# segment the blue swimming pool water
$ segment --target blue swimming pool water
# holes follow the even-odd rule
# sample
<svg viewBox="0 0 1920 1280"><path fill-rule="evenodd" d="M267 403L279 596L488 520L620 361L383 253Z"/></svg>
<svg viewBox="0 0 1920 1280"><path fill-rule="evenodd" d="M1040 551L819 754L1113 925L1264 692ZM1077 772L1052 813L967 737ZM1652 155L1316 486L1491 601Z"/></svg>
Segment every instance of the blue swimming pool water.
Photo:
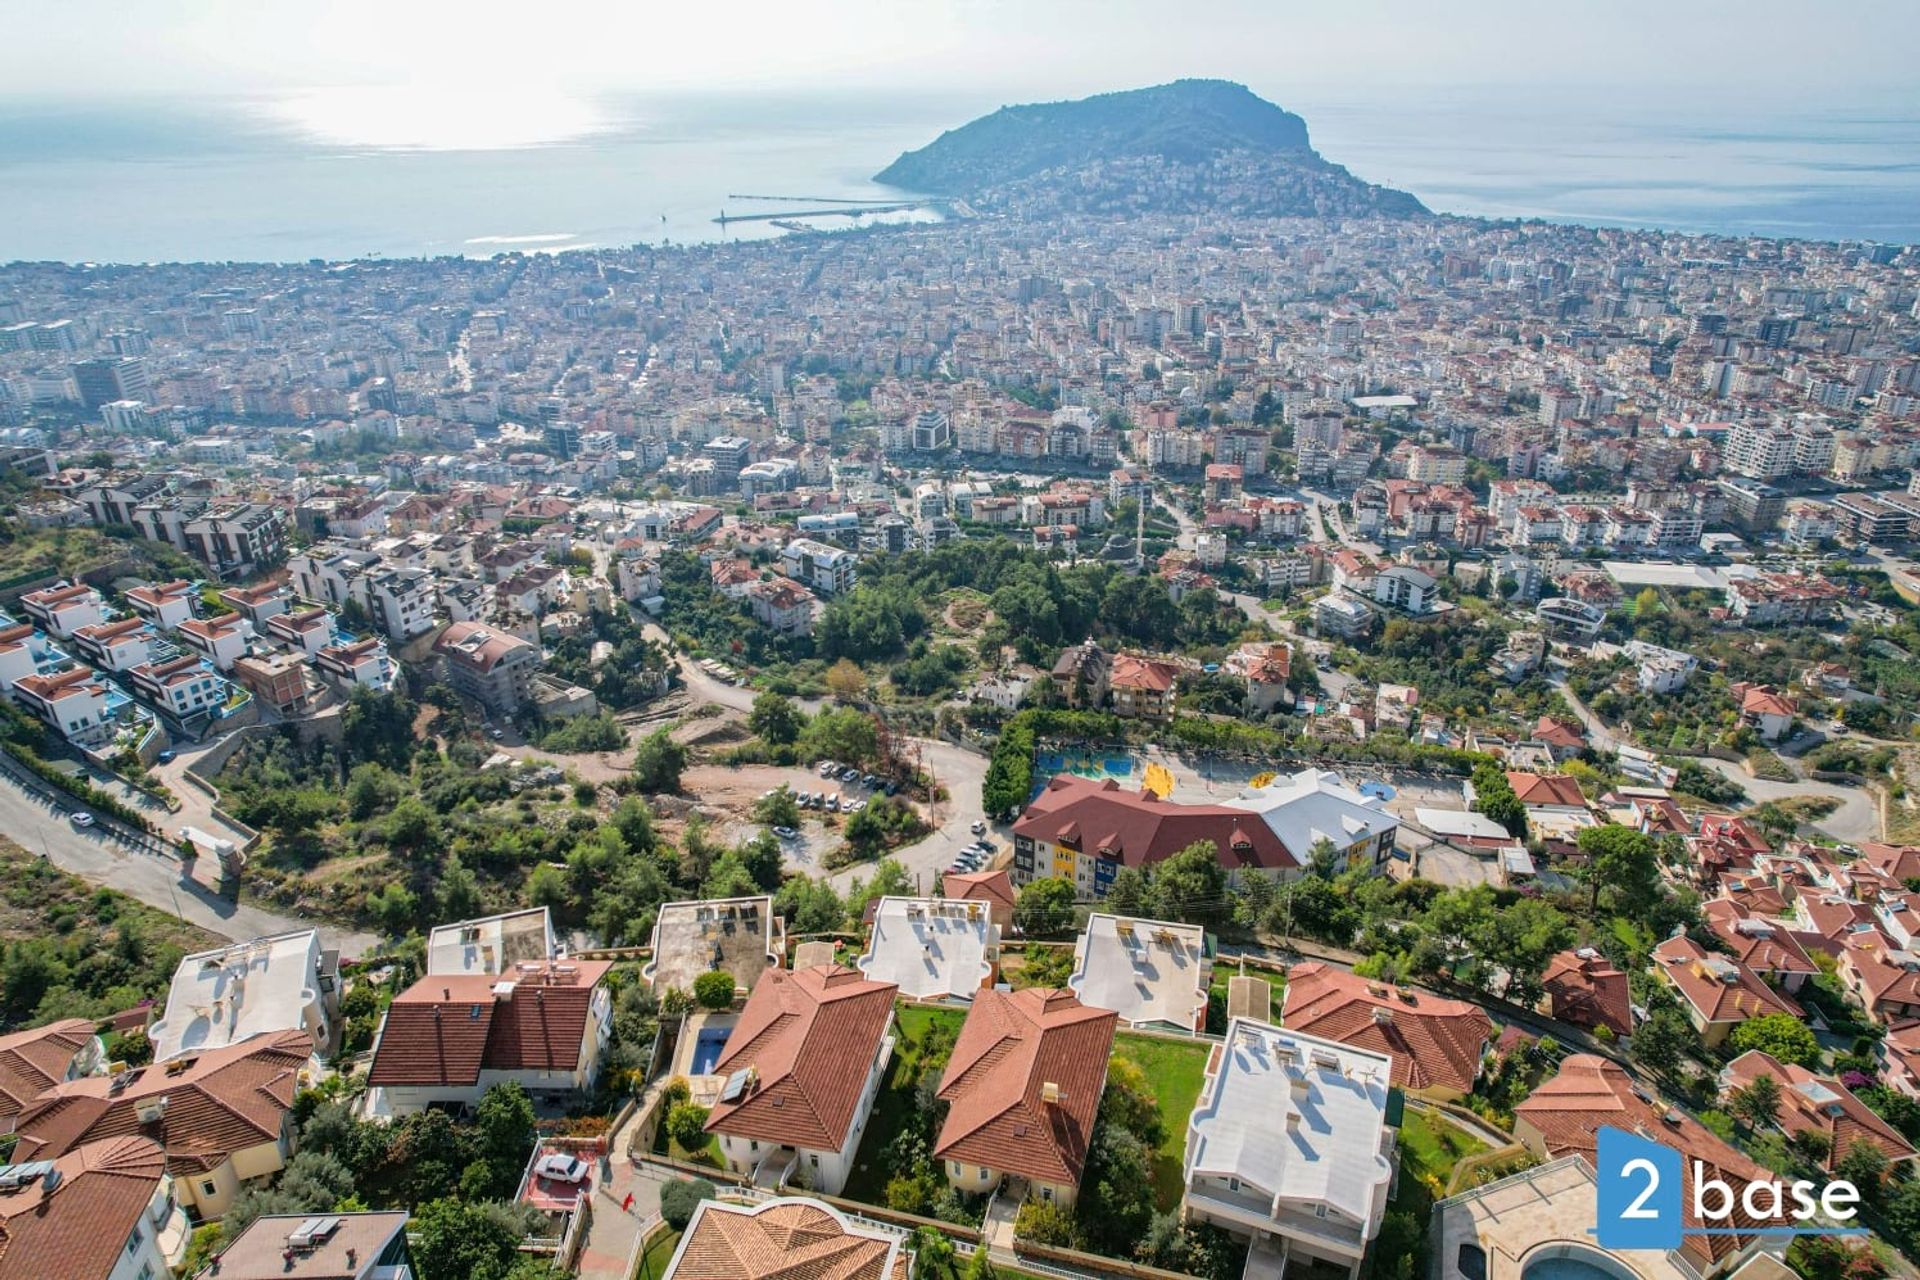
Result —
<svg viewBox="0 0 1920 1280"><path fill-rule="evenodd" d="M711 1074L713 1066L721 1056L727 1037L727 1031L717 1029L703 1031L699 1034L691 1061L692 1073L698 1075Z"/></svg>

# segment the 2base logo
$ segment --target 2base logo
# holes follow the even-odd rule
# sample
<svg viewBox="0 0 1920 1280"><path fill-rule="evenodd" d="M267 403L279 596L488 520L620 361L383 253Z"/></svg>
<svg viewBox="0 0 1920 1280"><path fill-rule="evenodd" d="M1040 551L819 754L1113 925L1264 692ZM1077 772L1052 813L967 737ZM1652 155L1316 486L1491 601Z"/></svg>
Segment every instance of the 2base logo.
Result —
<svg viewBox="0 0 1920 1280"><path fill-rule="evenodd" d="M1741 1235L1865 1234L1864 1228L1812 1224L1817 1217L1840 1223L1854 1219L1860 1199L1858 1189L1845 1179L1829 1182L1757 1180L1738 1188L1708 1174L1705 1164L1695 1161L1691 1181L1691 1211L1701 1225L1689 1228L1685 1223L1684 1158L1676 1148L1617 1128L1600 1128L1597 1149L1597 1220L1593 1233L1601 1247L1611 1250L1677 1249L1686 1235Z"/></svg>

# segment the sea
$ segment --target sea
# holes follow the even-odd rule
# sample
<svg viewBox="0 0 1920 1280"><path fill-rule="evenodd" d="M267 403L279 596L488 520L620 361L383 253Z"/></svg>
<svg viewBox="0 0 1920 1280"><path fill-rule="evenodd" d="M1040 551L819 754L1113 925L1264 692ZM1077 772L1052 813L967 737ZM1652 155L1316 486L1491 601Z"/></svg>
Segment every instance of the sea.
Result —
<svg viewBox="0 0 1920 1280"><path fill-rule="evenodd" d="M899 198L870 179L896 156L999 104L965 92L832 92L591 98L489 85L481 88L315 90L281 96L52 101L0 98L0 259L83 262L260 261L495 254L757 238L788 233L768 221L716 223L716 215L858 207L833 202ZM1625 94L1325 88L1267 92L1306 119L1317 150L1365 179L1411 191L1437 212L1742 235L1920 243L1920 96L1888 102L1737 105L1711 98L1659 103ZM809 224L830 229L933 214L910 212L812 217Z"/></svg>

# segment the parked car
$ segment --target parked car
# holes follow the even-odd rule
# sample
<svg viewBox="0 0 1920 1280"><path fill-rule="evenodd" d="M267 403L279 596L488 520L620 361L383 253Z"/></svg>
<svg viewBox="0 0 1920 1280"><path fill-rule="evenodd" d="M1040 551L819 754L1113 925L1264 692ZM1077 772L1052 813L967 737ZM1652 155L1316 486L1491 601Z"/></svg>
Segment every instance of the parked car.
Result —
<svg viewBox="0 0 1920 1280"><path fill-rule="evenodd" d="M579 1183L586 1177L589 1167L585 1162L566 1154L554 1153L541 1157L535 1166L535 1174L539 1177L561 1182Z"/></svg>
<svg viewBox="0 0 1920 1280"><path fill-rule="evenodd" d="M821 762L818 768L818 775L823 778L828 778L832 776L836 770L836 762L828 760Z"/></svg>
<svg viewBox="0 0 1920 1280"><path fill-rule="evenodd" d="M74 827L83 829L95 825L95 819L92 814L84 811L76 811L70 815L69 821Z"/></svg>
<svg viewBox="0 0 1920 1280"><path fill-rule="evenodd" d="M786 826L777 826L772 829L774 834L781 840L790 840L797 839L800 834L797 829Z"/></svg>
<svg viewBox="0 0 1920 1280"><path fill-rule="evenodd" d="M841 770L839 774L839 779L844 782L852 782L857 780L860 776L859 770L849 767Z"/></svg>
<svg viewBox="0 0 1920 1280"><path fill-rule="evenodd" d="M983 820L978 820L971 824L970 830L975 836L983 835L987 829L987 823Z"/></svg>
<svg viewBox="0 0 1920 1280"><path fill-rule="evenodd" d="M156 758L158 763L168 763L176 758L176 753L174 749L169 748L160 752Z"/></svg>
<svg viewBox="0 0 1920 1280"><path fill-rule="evenodd" d="M856 813L864 810L867 806L867 800L858 800L848 803L845 807L845 811L849 813Z"/></svg>
<svg viewBox="0 0 1920 1280"><path fill-rule="evenodd" d="M863 776L861 781L863 785L870 789L877 787L881 780L874 774L868 773Z"/></svg>
<svg viewBox="0 0 1920 1280"><path fill-rule="evenodd" d="M839 812L841 807L840 798L839 794L835 793L827 797L825 803L826 810L829 812Z"/></svg>

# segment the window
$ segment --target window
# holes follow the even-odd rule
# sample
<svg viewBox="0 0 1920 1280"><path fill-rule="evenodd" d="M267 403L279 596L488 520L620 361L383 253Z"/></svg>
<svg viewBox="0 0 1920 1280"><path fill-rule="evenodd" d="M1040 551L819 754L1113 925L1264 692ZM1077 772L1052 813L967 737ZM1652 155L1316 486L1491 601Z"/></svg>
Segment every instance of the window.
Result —
<svg viewBox="0 0 1920 1280"><path fill-rule="evenodd" d="M1052 1202L1054 1198L1054 1192L1052 1186L1041 1186L1042 1199L1047 1202Z"/></svg>
<svg viewBox="0 0 1920 1280"><path fill-rule="evenodd" d="M759 1148L759 1144L757 1140L750 1140L750 1151L757 1152Z"/></svg>
<svg viewBox="0 0 1920 1280"><path fill-rule="evenodd" d="M211 1180L203 1180L201 1187L201 1191L204 1196L212 1197L218 1194L217 1185Z"/></svg>
<svg viewBox="0 0 1920 1280"><path fill-rule="evenodd" d="M1228 1180L1230 1190L1234 1192L1238 1192L1242 1189L1240 1180L1236 1177L1230 1177Z"/></svg>
<svg viewBox="0 0 1920 1280"><path fill-rule="evenodd" d="M137 1252L143 1242L144 1238L140 1228L136 1225L128 1240L126 1247L126 1252L131 1255Z"/></svg>
<svg viewBox="0 0 1920 1280"><path fill-rule="evenodd" d="M979 1168L979 1181L985 1183L988 1179L988 1170L984 1167Z"/></svg>
<svg viewBox="0 0 1920 1280"><path fill-rule="evenodd" d="M810 1166L816 1170L821 1166L818 1153L810 1153L809 1158Z"/></svg>

